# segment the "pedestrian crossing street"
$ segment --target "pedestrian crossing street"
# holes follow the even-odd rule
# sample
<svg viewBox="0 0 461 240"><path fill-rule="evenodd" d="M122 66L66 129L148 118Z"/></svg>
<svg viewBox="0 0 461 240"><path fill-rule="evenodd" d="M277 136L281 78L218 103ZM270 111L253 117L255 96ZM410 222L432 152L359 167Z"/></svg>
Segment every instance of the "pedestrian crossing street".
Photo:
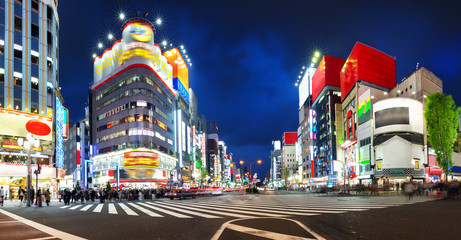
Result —
<svg viewBox="0 0 461 240"><path fill-rule="evenodd" d="M131 201L100 203L91 203L61 206L60 208L75 211L79 211L91 213L99 213L115 215L140 216L145 215L155 218L159 218L171 216L178 218L223 218L227 217L234 218L277 217L300 216L313 216L323 214L337 214L355 211L362 211L406 205L415 202L405 202L401 201L391 202L372 202L368 203L364 202L353 202L347 203L329 202L307 203L285 203L266 201L257 201L241 202L237 201L233 202L213 201L165 201L160 200L152 201L148 200L146 201Z"/></svg>

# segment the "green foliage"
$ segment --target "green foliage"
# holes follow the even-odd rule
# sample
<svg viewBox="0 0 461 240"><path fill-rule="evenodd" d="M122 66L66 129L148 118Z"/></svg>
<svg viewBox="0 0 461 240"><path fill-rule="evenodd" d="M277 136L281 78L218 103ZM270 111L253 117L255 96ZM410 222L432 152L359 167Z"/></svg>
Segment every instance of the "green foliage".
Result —
<svg viewBox="0 0 461 240"><path fill-rule="evenodd" d="M431 146L436 151L436 160L442 170L443 169L445 174L448 175L450 170L453 165L452 160L452 155L454 143L458 136L457 130L459 123L459 118L461 115L461 109L455 105L455 103L451 95L446 96L442 93L435 93L427 96L427 103L424 109L424 116L426 121L428 136L428 140Z"/></svg>
<svg viewBox="0 0 461 240"><path fill-rule="evenodd" d="M246 193L259 194L259 190L255 187L248 187L250 188L245 188L245 191Z"/></svg>
<svg viewBox="0 0 461 240"><path fill-rule="evenodd" d="M112 189L112 188L109 181L108 181L106 185L106 190L109 191Z"/></svg>
<svg viewBox="0 0 461 240"><path fill-rule="evenodd" d="M201 170L201 175L202 179L207 178L205 177L209 174L205 166L204 168L202 165Z"/></svg>
<svg viewBox="0 0 461 240"><path fill-rule="evenodd" d="M80 191L81 189L81 187L78 180L75 187L76 190Z"/></svg>

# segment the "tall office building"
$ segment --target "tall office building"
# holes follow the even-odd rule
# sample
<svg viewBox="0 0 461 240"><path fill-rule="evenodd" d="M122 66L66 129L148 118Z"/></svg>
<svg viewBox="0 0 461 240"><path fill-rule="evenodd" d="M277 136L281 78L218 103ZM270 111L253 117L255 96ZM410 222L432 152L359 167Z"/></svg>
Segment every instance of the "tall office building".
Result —
<svg viewBox="0 0 461 240"><path fill-rule="evenodd" d="M40 146L32 149L32 163L42 163L42 172L38 175L39 181L38 185L57 188L58 184L55 178L64 176L64 171L60 171L63 167L63 157L62 144L64 132L63 127L66 114L59 91L58 70L58 38L59 20L57 12L57 0L31 0L17 1L9 0L0 5L0 142L0 178L6 177L0 181L15 188L24 182L22 178L27 175L26 165L27 159L24 143L27 132L26 123L32 119L36 119L48 125L51 131L47 136L34 136L40 140Z"/></svg>
<svg viewBox="0 0 461 240"><path fill-rule="evenodd" d="M94 60L94 81L91 87L90 102L90 115L91 143L93 147L93 170L95 186L104 186L109 180L113 185L118 179L118 184L135 187L154 187L161 184L166 184L168 180L177 176L177 167L178 159L175 151L175 131L185 133L185 127L179 130L175 124L177 94L173 89L173 67L168 63L159 46L154 43L154 32L152 26L144 20L139 19L128 22L125 26L122 33L122 39L117 41L99 57ZM176 143L181 147L187 145L183 142Z"/></svg>

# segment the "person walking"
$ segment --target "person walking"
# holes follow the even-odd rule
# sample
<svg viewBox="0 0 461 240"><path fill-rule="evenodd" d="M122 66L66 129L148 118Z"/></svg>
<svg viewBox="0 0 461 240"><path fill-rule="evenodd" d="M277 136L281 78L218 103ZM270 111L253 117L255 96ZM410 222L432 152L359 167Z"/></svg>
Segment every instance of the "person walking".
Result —
<svg viewBox="0 0 461 240"><path fill-rule="evenodd" d="M24 198L25 194L24 188L23 190L21 186L18 191L18 195L20 202L20 206L22 206L22 202Z"/></svg>
<svg viewBox="0 0 461 240"><path fill-rule="evenodd" d="M34 204L35 191L33 187L30 189L30 203L31 205Z"/></svg>
<svg viewBox="0 0 461 240"><path fill-rule="evenodd" d="M48 188L45 193L45 198L47 206L49 206L50 201L51 197L51 193Z"/></svg>
<svg viewBox="0 0 461 240"><path fill-rule="evenodd" d="M4 195L5 193L2 185L0 188L0 205L3 206L4 202Z"/></svg>

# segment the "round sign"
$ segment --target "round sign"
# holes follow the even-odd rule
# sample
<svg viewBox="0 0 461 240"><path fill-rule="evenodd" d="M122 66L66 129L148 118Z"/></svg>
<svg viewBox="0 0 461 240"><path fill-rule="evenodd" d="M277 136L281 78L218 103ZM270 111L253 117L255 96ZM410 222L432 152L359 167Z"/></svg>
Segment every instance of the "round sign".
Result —
<svg viewBox="0 0 461 240"><path fill-rule="evenodd" d="M143 24L139 23L134 23L131 28L130 33L132 38L137 41L143 42L147 42L151 40L152 38L152 33L149 27Z"/></svg>
<svg viewBox="0 0 461 240"><path fill-rule="evenodd" d="M27 131L35 135L41 136L45 136L49 134L51 132L51 128L46 124L42 122L37 119L31 119L33 120L29 120L26 124L26 127Z"/></svg>

